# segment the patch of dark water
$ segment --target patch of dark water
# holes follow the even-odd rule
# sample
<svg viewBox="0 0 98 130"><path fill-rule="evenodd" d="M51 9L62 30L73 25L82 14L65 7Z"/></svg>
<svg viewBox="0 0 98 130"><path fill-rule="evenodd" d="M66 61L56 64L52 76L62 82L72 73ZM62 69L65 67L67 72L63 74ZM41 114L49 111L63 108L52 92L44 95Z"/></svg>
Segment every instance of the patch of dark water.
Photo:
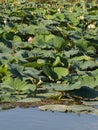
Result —
<svg viewBox="0 0 98 130"><path fill-rule="evenodd" d="M0 112L0 129L3 130L93 130L98 130L98 116L92 115L83 114L79 115L72 113L67 113L51 112L47 111L45 112L41 111L36 108L29 108L25 109L19 108L14 108L16 109L12 109L3 111Z"/></svg>

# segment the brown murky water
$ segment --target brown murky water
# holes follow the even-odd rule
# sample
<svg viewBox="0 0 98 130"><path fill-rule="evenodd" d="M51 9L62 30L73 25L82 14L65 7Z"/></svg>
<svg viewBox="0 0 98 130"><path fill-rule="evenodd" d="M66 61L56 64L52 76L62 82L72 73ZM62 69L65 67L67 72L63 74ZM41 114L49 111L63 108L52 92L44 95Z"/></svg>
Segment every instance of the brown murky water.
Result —
<svg viewBox="0 0 98 130"><path fill-rule="evenodd" d="M45 111L47 112L40 111L36 108L30 108L24 109L20 108L16 108L14 109L7 110L5 111L1 111L0 114L0 130L93 130L98 130L98 116L90 115L85 115L83 114L79 115L72 113L65 113L53 112Z"/></svg>

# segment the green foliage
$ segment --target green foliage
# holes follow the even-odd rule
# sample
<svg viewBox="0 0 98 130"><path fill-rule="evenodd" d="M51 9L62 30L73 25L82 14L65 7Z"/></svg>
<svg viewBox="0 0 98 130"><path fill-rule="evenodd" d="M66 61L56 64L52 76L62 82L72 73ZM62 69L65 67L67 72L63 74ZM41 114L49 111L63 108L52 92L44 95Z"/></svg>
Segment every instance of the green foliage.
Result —
<svg viewBox="0 0 98 130"><path fill-rule="evenodd" d="M57 74L58 78L58 79L62 79L62 77L68 75L69 74L69 70L67 68L61 67L54 67L54 72Z"/></svg>
<svg viewBox="0 0 98 130"><path fill-rule="evenodd" d="M84 1L79 3L77 2L73 4L63 1L60 4L60 1L52 1L44 3L36 2L27 2L25 0L21 1L14 1L5 2L4 4L0 4L0 83L1 101L9 101L13 95L13 100L17 100L18 97L21 98L26 95L30 96L35 94L36 90L39 86L44 87L48 89L53 89L57 91L70 91L78 89L85 86L94 89L98 89L98 39L98 9L93 3L89 3ZM6 93L7 98L3 98L5 93Z"/></svg>
<svg viewBox="0 0 98 130"><path fill-rule="evenodd" d="M1 85L2 90L3 89L5 89L6 92L6 89L10 91L12 95L13 94L26 94L24 93L28 94L32 92L33 94L33 90L34 92L36 88L35 85L28 84L26 81L21 81L21 80L17 78L13 79L14 78L8 78L8 79L4 81Z"/></svg>

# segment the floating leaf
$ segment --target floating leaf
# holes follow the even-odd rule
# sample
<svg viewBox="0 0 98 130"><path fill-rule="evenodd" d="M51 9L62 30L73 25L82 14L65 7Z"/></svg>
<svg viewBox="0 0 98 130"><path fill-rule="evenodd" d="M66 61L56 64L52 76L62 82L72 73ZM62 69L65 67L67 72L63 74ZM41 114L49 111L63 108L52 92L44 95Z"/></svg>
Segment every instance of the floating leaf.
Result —
<svg viewBox="0 0 98 130"><path fill-rule="evenodd" d="M54 67L60 64L61 62L60 57L58 55L55 60L56 61L54 61L52 66Z"/></svg>
<svg viewBox="0 0 98 130"><path fill-rule="evenodd" d="M53 80L57 79L57 75L56 74L53 70L53 69L47 66L43 66L43 69L42 67L44 74L45 72L45 76L46 74L50 80Z"/></svg>
<svg viewBox="0 0 98 130"><path fill-rule="evenodd" d="M48 104L50 105L44 105L39 107L40 110L47 111L45 110L53 111L66 112L74 112L78 113L83 112L84 113L93 112L94 109L91 107L86 106L82 105L68 105L70 106L66 105L60 105L56 104L54 105Z"/></svg>
<svg viewBox="0 0 98 130"><path fill-rule="evenodd" d="M57 75L59 80L60 79L63 77L64 77L69 74L69 70L67 68L61 67L56 67L55 66L54 71Z"/></svg>
<svg viewBox="0 0 98 130"><path fill-rule="evenodd" d="M64 38L58 36L54 36L56 37L50 39L48 42L49 43L53 45L55 49L59 50L60 49L65 45L63 44L66 44L65 40L64 39Z"/></svg>
<svg viewBox="0 0 98 130"><path fill-rule="evenodd" d="M17 100L17 102L28 103L29 103L32 102L30 103L35 102L40 102L42 100L39 98L25 98L23 99Z"/></svg>
<svg viewBox="0 0 98 130"><path fill-rule="evenodd" d="M14 35L13 40L15 42L22 42L21 37L20 37L16 35Z"/></svg>
<svg viewBox="0 0 98 130"><path fill-rule="evenodd" d="M81 82L79 81L73 84L64 83L60 84L54 83L49 84L49 83L43 85L44 88L49 89L53 89L57 91L64 92L76 89L80 89L82 86L81 87Z"/></svg>
<svg viewBox="0 0 98 130"><path fill-rule="evenodd" d="M6 90L8 89L10 93L11 92L13 94L23 94L27 93L30 94L32 90L32 93L35 91L36 87L34 84L28 84L27 82L23 81L21 81L21 80L17 78L13 79L12 78L8 78L8 79L4 81L1 85L1 89L2 88Z"/></svg>
<svg viewBox="0 0 98 130"><path fill-rule="evenodd" d="M48 63L46 61L45 59L39 59L38 58L37 63L42 66Z"/></svg>

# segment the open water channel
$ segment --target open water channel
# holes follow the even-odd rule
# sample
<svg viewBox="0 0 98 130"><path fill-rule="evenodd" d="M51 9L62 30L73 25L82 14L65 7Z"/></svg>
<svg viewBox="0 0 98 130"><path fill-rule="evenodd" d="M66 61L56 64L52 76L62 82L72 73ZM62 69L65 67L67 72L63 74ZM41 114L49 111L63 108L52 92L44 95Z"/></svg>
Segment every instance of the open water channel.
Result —
<svg viewBox="0 0 98 130"><path fill-rule="evenodd" d="M82 114L80 115L72 113L61 113L59 112L41 111L36 108L25 108L27 109L19 108L14 108L16 109L12 109L3 111L0 112L0 130L98 130L98 116L92 115L88 115Z"/></svg>

